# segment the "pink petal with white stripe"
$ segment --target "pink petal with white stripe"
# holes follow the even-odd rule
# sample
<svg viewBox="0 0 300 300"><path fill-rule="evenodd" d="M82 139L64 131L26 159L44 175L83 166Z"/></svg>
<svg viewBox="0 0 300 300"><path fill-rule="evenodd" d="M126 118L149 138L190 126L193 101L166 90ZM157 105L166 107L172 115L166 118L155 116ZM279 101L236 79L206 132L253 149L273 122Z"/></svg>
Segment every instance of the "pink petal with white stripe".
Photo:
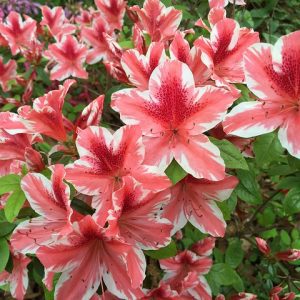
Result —
<svg viewBox="0 0 300 300"><path fill-rule="evenodd" d="M164 210L163 216L170 220L174 225L177 230L181 229L185 224L183 220L188 220L197 228L203 232L208 233L214 236L224 236L226 224L220 210L214 200L221 201L228 198L238 182L236 178L232 176L227 176L224 180L218 181L210 181L202 179L196 179L191 176L187 176L187 177L175 185L172 189L172 194L171 201ZM183 217L181 208L183 207L184 213L184 217Z"/></svg>
<svg viewBox="0 0 300 300"><path fill-rule="evenodd" d="M282 125L279 130L278 136L281 143L283 147L287 149L290 154L298 158L300 158L300 143L299 139L300 121L300 115L298 110L298 113L291 113L286 119Z"/></svg>
<svg viewBox="0 0 300 300"><path fill-rule="evenodd" d="M89 126L95 126L99 125L102 115L104 100L104 95L100 95L88 105L84 108L76 122L76 126L82 129L84 129Z"/></svg>
<svg viewBox="0 0 300 300"><path fill-rule="evenodd" d="M278 107L278 104L267 103L255 101L249 102L244 102L234 107L226 117L223 123L224 130L227 134L231 134L239 136L246 138L260 135L274 131L277 128L282 124L284 119L284 115L280 114L280 107Z"/></svg>
<svg viewBox="0 0 300 300"><path fill-rule="evenodd" d="M151 74L155 67L156 67L162 62L166 60L166 57L164 49L164 43L151 43L147 52L146 56L140 54L137 50L133 49L128 50L123 53L121 61L122 66L128 77L130 82L137 87L143 90L148 88L149 79Z"/></svg>
<svg viewBox="0 0 300 300"><path fill-rule="evenodd" d="M13 259L13 268L12 272L9 277L11 295L18 300L24 299L25 294L28 287L28 273L27 266L30 262L31 260L23 254L15 253L12 255Z"/></svg>
<svg viewBox="0 0 300 300"><path fill-rule="evenodd" d="M218 148L213 144L209 140L204 134L189 136L184 136L184 133L178 137L177 143L173 150L174 156L176 160L182 167L186 172L192 175L197 178L204 178L215 181L223 179L225 175L225 165L223 160L220 156L220 152Z"/></svg>
<svg viewBox="0 0 300 300"><path fill-rule="evenodd" d="M72 299L76 298L85 299L90 299L95 293L103 279L109 291L115 294L128 297L139 293L140 289L132 287L131 278L127 271L129 263L128 258L132 258L130 270L135 266L136 271L144 268L143 263L134 256L134 258L127 254L133 249L129 245L115 238L108 238L105 234L104 230L93 220L91 216L87 216L78 223L75 223L75 231L66 237L63 243L48 247L42 247L37 251L37 256L48 271L63 272L56 286L55 294L57 299ZM140 283L144 278L140 278ZM136 253L135 255L141 255Z"/></svg>
<svg viewBox="0 0 300 300"><path fill-rule="evenodd" d="M23 253L31 252L34 253L40 245L51 243L61 235L66 234L72 230L70 219L73 211L70 207L70 190L68 185L63 182L65 172L62 165L56 165L52 167L53 171L51 181L41 174L33 173L28 174L21 180L21 186L29 203L34 210L42 216L40 217L20 223L18 227L15 229L11 239L13 245L15 249Z"/></svg>
<svg viewBox="0 0 300 300"><path fill-rule="evenodd" d="M144 189L142 186L129 177L125 178L123 187L112 194L115 210L111 212L109 219L109 231L112 234L118 234L128 242L135 244L137 243L142 249L157 249L166 245L170 242L170 232L173 226L171 224L168 220L161 217L161 211L170 198L170 189L158 193L154 193Z"/></svg>
<svg viewBox="0 0 300 300"><path fill-rule="evenodd" d="M79 43L75 37L71 35L65 36L58 42L49 46L47 51L45 51L45 56L55 63L55 65L50 72L50 76L51 80L63 80L71 76L86 79L88 78L88 74L84 68L83 65L86 59L87 53L87 49L84 45Z"/></svg>

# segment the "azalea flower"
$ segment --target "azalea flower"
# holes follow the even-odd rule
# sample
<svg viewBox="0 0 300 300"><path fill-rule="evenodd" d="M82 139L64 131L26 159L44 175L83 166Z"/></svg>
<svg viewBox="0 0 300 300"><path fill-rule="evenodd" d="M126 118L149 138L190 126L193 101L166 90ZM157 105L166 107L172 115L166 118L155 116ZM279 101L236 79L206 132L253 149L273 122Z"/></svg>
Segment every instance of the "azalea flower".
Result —
<svg viewBox="0 0 300 300"><path fill-rule="evenodd" d="M36 38L36 21L29 17L26 17L26 21L22 21L21 15L16 12L12 11L6 18L6 22L0 22L0 30L1 34L7 41L13 56L19 53L21 47L30 47L30 43Z"/></svg>
<svg viewBox="0 0 300 300"><path fill-rule="evenodd" d="M62 272L55 288L55 295L56 299L88 299L94 295L103 280L108 290L115 295L121 298L137 298L143 296L140 287L144 278L139 275L145 273L145 261L142 251L137 249L126 243L122 240L114 237L108 237L103 229L95 222L91 216L85 216L81 221L74 223L74 231L66 236L59 242L52 245L40 247L36 254L38 258L47 270L51 272Z"/></svg>
<svg viewBox="0 0 300 300"><path fill-rule="evenodd" d="M0 156L1 168L5 174L6 173L4 169L8 166L9 170L11 165L17 163L26 162L27 168L32 171L40 171L44 168L44 164L40 153L32 148L32 144L43 141L39 135L20 134L16 134L12 135L4 130L0 129Z"/></svg>
<svg viewBox="0 0 300 300"><path fill-rule="evenodd" d="M123 126L112 135L109 130L105 128L95 126L91 126L83 130L79 130L76 145L80 158L66 168L67 174L67 180L71 182L76 188L80 192L87 195L97 195L101 198L106 195L110 195L115 190L119 189L122 185L123 177L130 176L134 178L139 182L143 183L145 188L157 191L167 188L170 184L170 182L164 173L153 167L143 164L144 158L144 149L140 130L138 126Z"/></svg>
<svg viewBox="0 0 300 300"><path fill-rule="evenodd" d="M86 59L88 64L94 64L102 60L109 60L111 56L111 49L108 41L105 34L112 35L113 31L107 22L100 16L94 18L92 23L92 27L83 26L81 33L81 39L92 47L88 50L87 59Z"/></svg>
<svg viewBox="0 0 300 300"><path fill-rule="evenodd" d="M300 250L296 249L287 249L289 250L281 251L276 253L275 256L278 260L285 261L293 261L300 260Z"/></svg>
<svg viewBox="0 0 300 300"><path fill-rule="evenodd" d="M4 270L4 271L0 273L0 286L7 284L9 284L10 292L13 297L18 300L24 299L25 294L28 287L28 273L27 266L32 260L22 254L17 252L11 248L11 257L12 255L13 268L11 273Z"/></svg>
<svg viewBox="0 0 300 300"><path fill-rule="evenodd" d="M130 10L136 13L139 19L137 23L141 30L149 34L153 42L164 41L171 39L174 35L177 30L182 18L182 12L172 7L166 8L164 4L158 0L147 0L143 3L143 9L136 5L130 8Z"/></svg>
<svg viewBox="0 0 300 300"><path fill-rule="evenodd" d="M101 15L106 21L110 26L111 28L116 29L121 29L123 24L123 19L125 12L126 2L123 0L112 0L108 1L104 0L95 0L95 3L100 12Z"/></svg>
<svg viewBox="0 0 300 300"><path fill-rule="evenodd" d="M162 282L161 282L159 287L156 288L149 291L148 292L141 300L153 300L151 299L162 300L185 300L192 299L190 298L182 297L178 295L177 291L171 289L170 286Z"/></svg>
<svg viewBox="0 0 300 300"><path fill-rule="evenodd" d="M164 210L163 216L170 220L174 226L173 233L182 228L183 228L188 221L199 230L205 233L208 233L213 236L224 236L226 227L226 223L223 218L222 212L214 201L222 201L227 200L239 181L233 176L228 176L224 179L220 181L210 181L203 179L196 179L191 176L187 176L173 187L171 200L168 205Z"/></svg>
<svg viewBox="0 0 300 300"><path fill-rule="evenodd" d="M178 31L175 35L174 39L170 45L170 55L171 59L176 59L188 65L193 74L196 85L200 85L204 83L208 80L210 76L210 72L206 65L201 61L201 52L198 47L194 47L190 48L189 43L184 38L184 33Z"/></svg>
<svg viewBox="0 0 300 300"><path fill-rule="evenodd" d="M67 35L62 37L61 41L54 44L51 44L45 52L44 55L49 59L55 64L50 73L50 80L63 80L71 76L86 79L88 78L88 74L85 70L83 66L87 56L87 49L84 45L79 43L75 37L71 35Z"/></svg>
<svg viewBox="0 0 300 300"><path fill-rule="evenodd" d="M8 60L4 65L3 60L3 59L4 58L0 57L0 84L4 92L6 92L9 90L8 86L8 82L13 79L15 79L17 74L16 72L17 66L16 61L12 60Z"/></svg>
<svg viewBox="0 0 300 300"><path fill-rule="evenodd" d="M141 54L135 49L131 49L124 52L122 56L121 63L124 70L130 82L135 86L142 90L147 90L148 88L149 79L153 71L160 63L164 62L167 58L165 53L164 44L159 42L157 43L151 43L149 47L146 55Z"/></svg>
<svg viewBox="0 0 300 300"><path fill-rule="evenodd" d="M42 245L48 245L62 236L72 231L71 218L73 211L70 206L70 188L63 180L65 176L65 173L63 165L55 165L51 167L52 171L52 175L51 180L47 179L43 174L33 173L25 175L21 182L21 187L25 194L30 206L41 216L20 223L14 232L11 238L11 242L15 250L24 253L35 253L38 248Z"/></svg>
<svg viewBox="0 0 300 300"><path fill-rule="evenodd" d="M244 64L247 86L259 99L258 101L251 101L242 103L233 108L223 123L224 130L226 133L248 138L271 132L279 127L279 132L278 137L283 147L287 149L290 154L300 159L300 142L298 136L300 120L299 108L300 86L300 72L299 65L300 49L298 41L300 37L300 30L280 38L274 46L269 44L263 43L254 45L247 50L244 55Z"/></svg>
<svg viewBox="0 0 300 300"><path fill-rule="evenodd" d="M255 239L259 250L264 254L268 256L271 252L271 250L267 243L264 239L257 237Z"/></svg>
<svg viewBox="0 0 300 300"><path fill-rule="evenodd" d="M239 24L234 20L230 19L223 19L216 23L213 27L210 35L210 39L205 38L202 36L195 41L194 45L200 49L202 53L201 56L203 62L210 71L210 77L215 81L217 86L224 86L233 92L237 93L236 88L228 84L231 83L243 83L245 79L242 63L245 50L252 45L259 42L259 35L251 29L245 28L240 28Z"/></svg>
<svg viewBox="0 0 300 300"><path fill-rule="evenodd" d="M257 299L257 295L251 293L241 292L236 295L234 295L229 299L232 300L253 300Z"/></svg>
<svg viewBox="0 0 300 300"><path fill-rule="evenodd" d="M40 133L61 141L66 139L66 134L64 126L64 121L62 113L62 110L64 99L70 87L75 81L73 80L66 80L63 85L62 84L58 90L54 90L38 98L33 101L33 107L26 105L19 108L17 114L9 112L0 112L0 128L3 128L7 132L11 134L22 133L29 133L33 134Z"/></svg>
<svg viewBox="0 0 300 300"><path fill-rule="evenodd" d="M211 255L214 248L216 239L213 237L206 237L208 238L204 238L204 239L197 242L192 245L191 250L200 256L207 256Z"/></svg>
<svg viewBox="0 0 300 300"><path fill-rule="evenodd" d="M136 89L125 89L112 94L112 108L120 113L121 119L125 124L138 124L142 129L144 137L143 141L146 148L146 164L155 165L164 170L169 165L174 157L185 171L198 178L206 178L212 180L219 180L225 177L225 167L217 147L213 145L203 133L212 128L220 122L225 114L227 109L235 99L232 95L224 89L208 86L201 88L195 88L194 77L187 65L178 61L166 61L158 66L151 74L149 82L149 90L143 92Z"/></svg>
<svg viewBox="0 0 300 300"><path fill-rule="evenodd" d="M60 40L64 35L69 35L74 33L76 29L76 26L69 23L65 16L65 13L62 7L53 7L52 9L47 6L41 6L42 16L43 16L42 20L40 23L40 25L48 26L47 27L50 33L56 40Z"/></svg>
<svg viewBox="0 0 300 300"><path fill-rule="evenodd" d="M236 5L246 5L246 4L245 0L208 0L210 8L220 7L222 8L228 5L229 2L233 4L234 3Z"/></svg>
<svg viewBox="0 0 300 300"><path fill-rule="evenodd" d="M101 95L95 99L88 105L82 110L81 114L77 120L76 123L76 127L83 129L87 128L89 126L95 125L95 126L99 125L101 119L103 108L104 101L105 95Z"/></svg>
<svg viewBox="0 0 300 300"><path fill-rule="evenodd" d="M114 192L112 198L113 208L109 213L108 221L109 225L108 232L113 236L120 235L126 242L134 244L143 249L157 249L167 245L171 242L170 233L173 226L169 221L161 216L163 208L170 199L171 194L169 188L159 193L155 193L146 190L139 184L130 177L126 177L124 180L123 186L118 190Z"/></svg>
<svg viewBox="0 0 300 300"><path fill-rule="evenodd" d="M196 299L207 300L211 299L211 291L209 286L206 280L203 275L207 273L210 269L212 265L212 261L210 258L203 256L202 257L198 256L194 253L188 250L186 250L173 257L169 258L160 260L160 265L162 269L166 272L163 278L163 280L166 284L170 285L171 289L176 290L180 294L193 296L195 300Z"/></svg>

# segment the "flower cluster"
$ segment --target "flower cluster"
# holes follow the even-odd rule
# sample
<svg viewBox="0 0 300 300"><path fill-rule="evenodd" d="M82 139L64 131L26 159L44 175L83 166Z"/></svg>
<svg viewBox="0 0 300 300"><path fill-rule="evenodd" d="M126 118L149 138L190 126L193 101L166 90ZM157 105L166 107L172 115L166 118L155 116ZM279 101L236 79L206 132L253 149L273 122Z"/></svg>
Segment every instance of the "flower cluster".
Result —
<svg viewBox="0 0 300 300"><path fill-rule="evenodd" d="M11 234L9 248L13 262L13 269L0 273L0 284L9 283L12 296L22 300L28 286L27 264L36 256L44 268L43 283L48 290L55 289L55 299L212 299L211 289L205 277L212 266L211 254L215 244L215 238L225 236L226 224L220 206L222 201L228 199L239 181L230 171L214 140L218 132L238 147L245 156L253 156L250 138L279 129L279 139L283 147L294 157L300 158L300 141L297 134L300 123L299 103L300 95L300 31L281 37L274 46L260 42L259 34L252 29L241 27L237 21L226 16L225 7L230 3L245 5L244 1L210 1L209 26L201 19L195 23L207 33L196 37L193 29L184 30L180 26L183 12L173 7L167 7L158 0L146 0L142 8L136 5L129 8L124 0L95 0L95 8L84 10L69 21L62 7L41 6L42 21L38 22L13 10L0 23L1 44L11 51L11 59L0 58L0 85L7 96L15 82L25 89L20 101L6 96L2 103L13 104L14 110L0 113L0 174L9 184L1 189L1 204L7 219L13 221L22 207L30 208L33 213L30 218L18 218L18 224ZM87 81L94 64L105 66L108 75L124 87L114 91L108 106L104 95L99 95L82 110L81 114L71 121L63 114L64 108L80 83ZM174 255L160 258L157 284L145 289L145 277L150 271L149 255L158 249L170 247L188 223L209 237L185 247L178 247ZM35 81L41 71L38 67L44 63L45 67L42 71L50 82L45 93L34 99ZM114 131L106 126L100 126L100 121L106 111L119 116L124 125ZM122 44L120 31L123 25L125 12L133 23L130 46ZM238 87L245 83L258 99L235 104L241 93ZM277 252L276 259L289 261L299 259L299 251ZM18 57L23 57L30 76L22 76L16 71L20 67ZM242 292L230 299L256 299L255 295ZM260 250L267 256L271 250L261 240L257 240ZM23 202L16 202L11 181L17 186ZM67 161L57 163L54 158L60 154L69 157ZM281 290L271 292L271 299L278 299ZM216 299L226 299L221 294ZM180 172L180 178L176 178L176 172Z"/></svg>

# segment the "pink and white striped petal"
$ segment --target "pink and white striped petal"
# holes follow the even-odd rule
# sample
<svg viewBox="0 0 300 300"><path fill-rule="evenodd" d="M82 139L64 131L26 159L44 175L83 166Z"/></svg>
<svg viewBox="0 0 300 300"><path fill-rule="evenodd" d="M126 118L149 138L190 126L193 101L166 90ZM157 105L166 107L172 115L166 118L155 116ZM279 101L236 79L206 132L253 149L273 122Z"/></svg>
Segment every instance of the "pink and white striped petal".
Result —
<svg viewBox="0 0 300 300"><path fill-rule="evenodd" d="M280 114L280 106L264 104L264 102L252 101L248 102L244 102L240 104L233 108L230 112L225 118L223 125L224 131L228 134L236 135L242 137L246 138L260 135L274 131L277 128L283 123L284 119L284 115Z"/></svg>
<svg viewBox="0 0 300 300"><path fill-rule="evenodd" d="M173 150L174 156L176 160L186 172L190 174L196 178L204 178L215 181L223 179L225 176L225 165L223 160L220 156L220 152L218 148L210 142L206 136L201 134L202 135L190 136L183 136L179 137L180 141Z"/></svg>
<svg viewBox="0 0 300 300"><path fill-rule="evenodd" d="M286 119L279 130L278 135L280 141L283 147L287 149L290 154L295 157L300 159L300 143L299 139L300 121L300 116L299 112L292 112Z"/></svg>

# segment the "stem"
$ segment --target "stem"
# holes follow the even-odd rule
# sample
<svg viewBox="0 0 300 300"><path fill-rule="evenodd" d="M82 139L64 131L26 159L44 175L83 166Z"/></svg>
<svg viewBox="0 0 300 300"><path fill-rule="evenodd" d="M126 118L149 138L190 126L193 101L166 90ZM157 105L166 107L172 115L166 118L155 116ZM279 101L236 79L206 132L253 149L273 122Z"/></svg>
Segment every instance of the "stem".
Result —
<svg viewBox="0 0 300 300"><path fill-rule="evenodd" d="M278 191L277 191L271 196L264 201L256 210L252 216L245 224L249 224L250 223L254 220L258 213L260 213L268 204L275 196L281 192L280 190Z"/></svg>

